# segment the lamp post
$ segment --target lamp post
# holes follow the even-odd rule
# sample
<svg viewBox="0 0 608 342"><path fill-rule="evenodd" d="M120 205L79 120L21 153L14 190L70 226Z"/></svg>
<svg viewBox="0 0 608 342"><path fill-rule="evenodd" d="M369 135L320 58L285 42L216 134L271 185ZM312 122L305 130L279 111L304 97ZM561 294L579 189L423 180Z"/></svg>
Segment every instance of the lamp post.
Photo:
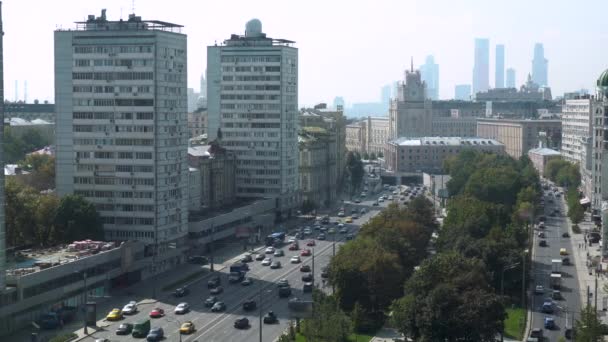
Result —
<svg viewBox="0 0 608 342"><path fill-rule="evenodd" d="M504 296L504 275L505 271L512 269L513 269L519 265L519 263L516 263L511 265L505 266L503 266L501 274L501 297Z"/></svg>
<svg viewBox="0 0 608 342"><path fill-rule="evenodd" d="M83 306L84 310L83 321L83 330L84 334L88 334L87 319L87 310L86 312L87 304L87 277L86 266L82 271L78 272L79 271L74 272L77 274L82 273L83 277L84 293L84 301Z"/></svg>
<svg viewBox="0 0 608 342"><path fill-rule="evenodd" d="M167 321L172 323L176 323L178 324L178 328L179 342L182 342L182 338L180 330L181 326L181 322L176 318L172 319L168 318L166 318Z"/></svg>

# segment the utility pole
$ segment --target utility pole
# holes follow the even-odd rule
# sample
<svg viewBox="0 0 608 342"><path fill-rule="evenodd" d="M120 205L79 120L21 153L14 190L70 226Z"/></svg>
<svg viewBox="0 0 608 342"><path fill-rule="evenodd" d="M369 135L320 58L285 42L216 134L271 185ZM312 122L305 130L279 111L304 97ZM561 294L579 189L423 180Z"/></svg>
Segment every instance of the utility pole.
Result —
<svg viewBox="0 0 608 342"><path fill-rule="evenodd" d="M213 272L214 272L214 223L212 220L211 226L211 230L210 249L210 271Z"/></svg>
<svg viewBox="0 0 608 342"><path fill-rule="evenodd" d="M88 334L87 321L87 309L86 311L87 305L87 301L88 303L87 296L87 272L86 267L84 271L83 270L84 290L84 309L85 307L84 316L84 334Z"/></svg>
<svg viewBox="0 0 608 342"><path fill-rule="evenodd" d="M525 297L526 289L526 266L527 250L523 252L522 261L522 283L521 302L521 307L523 308L525 307L525 303L526 295Z"/></svg>
<svg viewBox="0 0 608 342"><path fill-rule="evenodd" d="M594 310L597 311L598 301L598 277L597 270L596 268L595 279L595 285L594 296L595 306Z"/></svg>
<svg viewBox="0 0 608 342"><path fill-rule="evenodd" d="M587 285L587 305L588 309L590 305L590 287L591 286Z"/></svg>
<svg viewBox="0 0 608 342"><path fill-rule="evenodd" d="M263 284L260 284L259 295L259 338L259 342L263 342L262 329L263 325L262 310L262 296Z"/></svg>

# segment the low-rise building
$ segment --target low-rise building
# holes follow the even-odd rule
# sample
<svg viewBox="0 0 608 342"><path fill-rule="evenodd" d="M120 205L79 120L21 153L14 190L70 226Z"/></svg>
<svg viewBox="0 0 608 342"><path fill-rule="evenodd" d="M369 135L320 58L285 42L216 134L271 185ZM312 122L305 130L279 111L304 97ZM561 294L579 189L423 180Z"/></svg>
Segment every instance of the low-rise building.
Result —
<svg viewBox="0 0 608 342"><path fill-rule="evenodd" d="M540 148L535 148L528 151L528 156L537 171L541 175L543 175L548 162L553 159L557 159L561 158L560 152L549 148L539 147Z"/></svg>
<svg viewBox="0 0 608 342"><path fill-rule="evenodd" d="M477 137L494 139L504 144L507 152L512 157L517 159L526 154L529 150L538 146L539 136L540 132L545 132L547 136L553 137L558 140L562 133L560 120L539 120L503 119L479 118L477 121Z"/></svg>
<svg viewBox="0 0 608 342"><path fill-rule="evenodd" d="M40 104L37 100L33 103L15 102L4 102L4 118L17 118L29 121L40 119L53 123L55 122L55 105L51 104L46 101Z"/></svg>
<svg viewBox="0 0 608 342"><path fill-rule="evenodd" d="M207 129L207 108L198 108L197 110L188 113L188 129L190 138L195 138L207 133L206 129Z"/></svg>
<svg viewBox="0 0 608 342"><path fill-rule="evenodd" d="M299 166L301 197L302 201L309 201L313 203L317 206L329 206L337 199L337 189L338 185L337 180L338 174L336 166L337 162L336 157L336 151L337 147L335 135L320 127L302 127L299 136L299 140L300 168Z"/></svg>
<svg viewBox="0 0 608 342"><path fill-rule="evenodd" d="M193 187L200 188L200 195L194 196L191 205L198 202L198 197L200 196L200 205L199 209L214 209L233 204L236 200L235 178L236 174L236 158L233 152L224 149L216 140L209 145L193 146L188 148L188 161L189 167L199 171L193 170L189 171L190 175L196 174L200 174L200 185L193 186L199 182L194 182L189 191L193 192ZM258 170L255 172L265 172L268 170Z"/></svg>
<svg viewBox="0 0 608 342"><path fill-rule="evenodd" d="M9 127L11 135L15 137L22 137L26 133L31 130L37 131L44 140L48 142L55 142L55 125L51 122L46 121L42 119L34 119L30 121L20 118L4 118L4 126Z"/></svg>
<svg viewBox="0 0 608 342"><path fill-rule="evenodd" d="M464 150L473 150L501 154L505 152L505 145L494 139L478 138L442 137L431 137L411 138L403 137L391 141L386 144L386 151L385 156L387 169L394 177L405 177L415 175L419 175L424 172L434 174L438 174L442 172L443 168L443 161L447 158L456 155Z"/></svg>

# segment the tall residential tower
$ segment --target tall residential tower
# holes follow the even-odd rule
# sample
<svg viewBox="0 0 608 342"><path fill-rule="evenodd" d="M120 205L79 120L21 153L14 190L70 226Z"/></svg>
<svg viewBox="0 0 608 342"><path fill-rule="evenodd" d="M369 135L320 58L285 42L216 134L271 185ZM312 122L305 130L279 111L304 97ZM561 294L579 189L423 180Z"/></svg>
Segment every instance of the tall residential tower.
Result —
<svg viewBox="0 0 608 342"><path fill-rule="evenodd" d="M508 68L506 71L506 88L516 88L516 73L515 69L511 68Z"/></svg>
<svg viewBox="0 0 608 342"><path fill-rule="evenodd" d="M426 82L427 90L427 96L432 100L439 100L439 65L435 63L434 58L432 55L427 56L424 64L420 66L420 70L422 81Z"/></svg>
<svg viewBox="0 0 608 342"><path fill-rule="evenodd" d="M495 88L505 88L505 45L501 44L496 45L495 76Z"/></svg>
<svg viewBox="0 0 608 342"><path fill-rule="evenodd" d="M281 213L286 215L299 204L298 107L298 49L292 46L294 41L267 37L262 31L262 24L258 19L252 19L246 25L245 35L234 34L221 45L209 46L207 50L208 104L208 134L209 140L220 138L227 149L235 151L237 158L236 192L239 197L266 197L277 198Z"/></svg>
<svg viewBox="0 0 608 342"><path fill-rule="evenodd" d="M487 91L489 88L489 39L477 38L475 41L474 64L473 73L473 94L482 91Z"/></svg>
<svg viewBox="0 0 608 342"><path fill-rule="evenodd" d="M544 55L544 48L542 43L536 43L534 49L534 57L532 61L532 81L536 83L541 87L548 87L548 61Z"/></svg>
<svg viewBox="0 0 608 342"><path fill-rule="evenodd" d="M81 195L94 204L102 218L106 240L140 240L155 246L162 259L152 270L156 272L168 268L179 259L188 229L188 177L187 150L188 138L186 105L187 45L186 35L180 33L182 26L155 20L143 20L132 13L127 20L108 21L103 9L100 18L90 15L86 21L76 23L76 29L55 31L55 77L56 125L56 182L58 195L74 194Z"/></svg>

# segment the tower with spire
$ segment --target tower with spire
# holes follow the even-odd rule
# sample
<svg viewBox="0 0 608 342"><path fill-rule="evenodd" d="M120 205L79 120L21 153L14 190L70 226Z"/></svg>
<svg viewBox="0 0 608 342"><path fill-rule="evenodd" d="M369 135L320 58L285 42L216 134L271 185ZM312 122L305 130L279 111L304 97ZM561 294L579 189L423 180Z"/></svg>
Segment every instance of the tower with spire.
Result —
<svg viewBox="0 0 608 342"><path fill-rule="evenodd" d="M405 71L405 81L398 84L398 93L397 98L392 100L389 109L389 139L393 139L401 137L418 137L430 135L432 118L431 109L431 101L427 95L427 85L421 78L420 70L414 70L412 57L411 62L410 69Z"/></svg>

